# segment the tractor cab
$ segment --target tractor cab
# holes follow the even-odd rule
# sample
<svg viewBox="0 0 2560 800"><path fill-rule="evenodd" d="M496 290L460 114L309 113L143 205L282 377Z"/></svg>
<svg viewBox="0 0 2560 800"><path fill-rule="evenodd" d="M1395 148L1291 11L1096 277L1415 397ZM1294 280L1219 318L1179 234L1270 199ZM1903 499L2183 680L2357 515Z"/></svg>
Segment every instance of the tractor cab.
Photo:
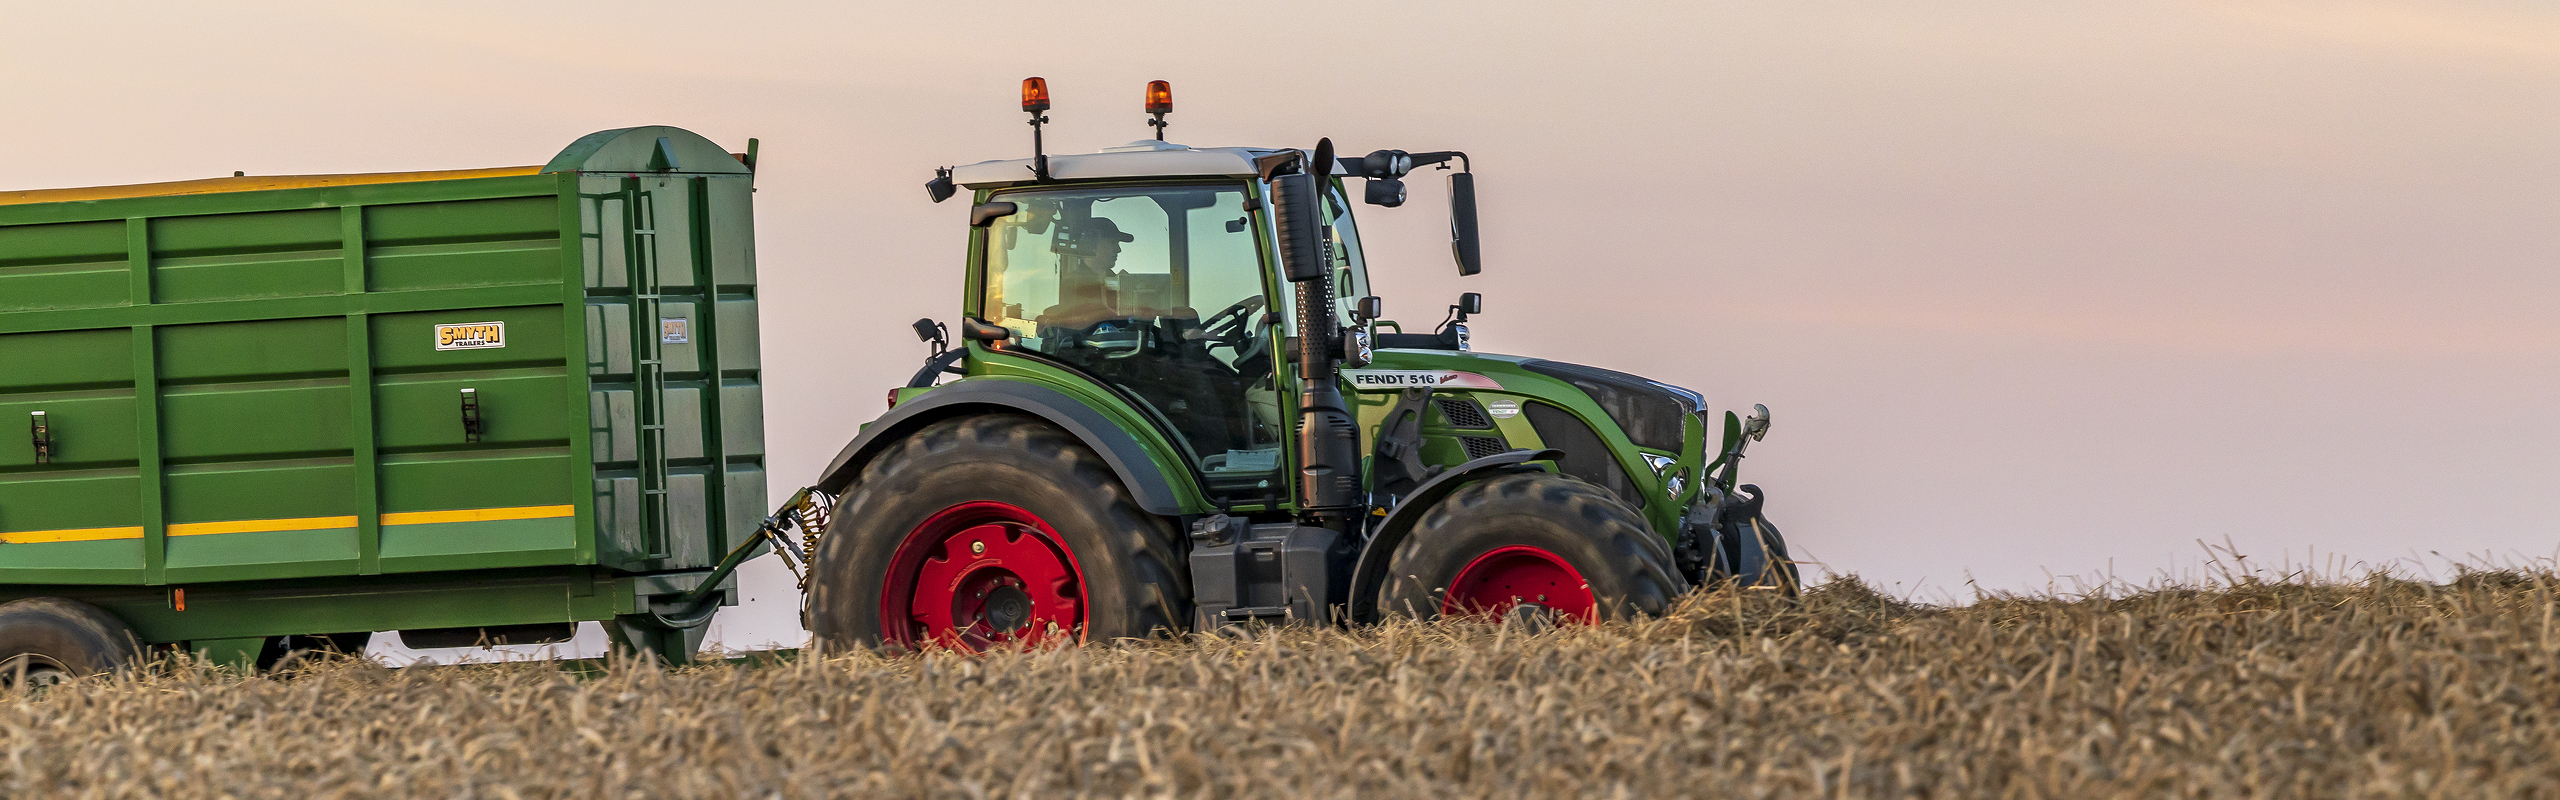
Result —
<svg viewBox="0 0 2560 800"><path fill-rule="evenodd" d="M1050 157L1048 181L1037 180L1032 159L986 162L953 169L953 181L977 194L971 237L971 292L964 311L984 332L981 362L1026 359L1071 371L1118 395L1145 419L1167 431L1213 502L1277 507L1286 500L1285 450L1291 438L1288 343L1301 330L1291 288L1278 263L1269 195L1258 163L1290 151L1238 148L1201 148L1149 141L1084 155ZM1369 283L1348 201L1338 185L1326 185L1315 200L1324 235L1334 310L1319 327L1329 332L1359 326L1351 298L1366 297Z"/></svg>

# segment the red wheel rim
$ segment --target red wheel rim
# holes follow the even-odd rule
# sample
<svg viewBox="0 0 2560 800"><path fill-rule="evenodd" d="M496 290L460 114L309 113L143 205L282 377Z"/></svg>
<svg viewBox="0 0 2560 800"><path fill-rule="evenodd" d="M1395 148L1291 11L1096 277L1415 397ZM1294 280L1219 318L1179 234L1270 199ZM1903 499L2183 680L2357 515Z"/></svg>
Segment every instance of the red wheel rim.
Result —
<svg viewBox="0 0 2560 800"><path fill-rule="evenodd" d="M1533 546L1506 546L1484 553L1462 568L1447 590L1441 610L1444 615L1502 618L1523 605L1545 607L1561 617L1590 622L1597 622L1597 602L1590 588L1578 571L1558 555Z"/></svg>
<svg viewBox="0 0 2560 800"><path fill-rule="evenodd" d="M998 502L971 502L945 509L916 526L899 546L884 584L881 621L884 640L913 647L930 644L977 652L1000 647L1056 640L1081 641L1085 628L1085 595L1081 570L1060 536L1036 515L1018 507Z"/></svg>

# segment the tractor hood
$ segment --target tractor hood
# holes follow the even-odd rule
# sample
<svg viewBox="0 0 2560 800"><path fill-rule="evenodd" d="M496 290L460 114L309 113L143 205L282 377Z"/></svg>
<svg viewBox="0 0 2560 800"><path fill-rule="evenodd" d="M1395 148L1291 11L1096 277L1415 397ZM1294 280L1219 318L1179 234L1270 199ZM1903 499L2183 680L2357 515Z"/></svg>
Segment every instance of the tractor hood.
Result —
<svg viewBox="0 0 2560 800"><path fill-rule="evenodd" d="M1456 390L1497 391L1553 400L1561 388L1551 382L1561 382L1582 394L1638 447L1672 453L1683 453L1686 418L1706 411L1702 396L1690 390L1620 372L1558 361L1483 353L1397 349L1378 351L1374 362L1365 368L1344 370L1345 379L1358 391L1369 392L1428 387ZM1567 400L1563 405L1580 406Z"/></svg>

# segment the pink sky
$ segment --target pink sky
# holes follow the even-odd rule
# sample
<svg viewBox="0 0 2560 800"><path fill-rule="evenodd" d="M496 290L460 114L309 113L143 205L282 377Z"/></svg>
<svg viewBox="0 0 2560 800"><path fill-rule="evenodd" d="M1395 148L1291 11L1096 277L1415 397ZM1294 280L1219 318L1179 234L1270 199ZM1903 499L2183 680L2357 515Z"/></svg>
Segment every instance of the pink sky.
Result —
<svg viewBox="0 0 2560 800"><path fill-rule="evenodd" d="M932 166L1028 154L1013 91L1027 74L1050 78L1055 151L1084 151L1141 137L1143 82L1171 79L1178 99L1170 138L1193 144L1469 150L1487 199L1487 273L1462 281L1447 262L1439 189L1423 181L1407 208L1362 210L1377 282L1393 317L1427 317L1461 290L1486 293L1482 348L1609 366L1696 388L1722 407L1769 403L1777 425L1750 465L1802 555L1925 598L2046 586L2049 575L2190 575L2203 555L2193 540L2232 540L2256 558L2380 563L2427 553L2545 559L2560 548L2560 167L2560 8L2547 3L1623 3L1578 7L1467 3L746 4L452 2L409 6L340 3L76 4L9 10L0 30L0 189L255 175L536 164L587 131L640 124L678 124L737 147L764 139L758 204L775 492L813 475L923 356L904 323L956 314L963 209L924 201ZM732 644L791 637L787 588L769 583L727 626Z"/></svg>

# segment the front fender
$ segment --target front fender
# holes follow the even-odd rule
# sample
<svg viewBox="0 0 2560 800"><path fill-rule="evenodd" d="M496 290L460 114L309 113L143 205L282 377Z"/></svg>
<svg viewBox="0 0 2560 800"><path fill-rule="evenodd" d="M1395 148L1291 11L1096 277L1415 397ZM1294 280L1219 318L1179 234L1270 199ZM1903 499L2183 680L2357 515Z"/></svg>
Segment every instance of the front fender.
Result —
<svg viewBox="0 0 2560 800"><path fill-rule="evenodd" d="M1166 517L1183 514L1182 494L1173 483L1177 479L1159 466L1145 443L1096 409L1058 390L1019 380L981 379L953 382L905 401L867 426L838 455L818 480L818 489L841 495L868 461L906 435L942 419L966 414L1013 411L1040 417L1066 430L1103 458L1143 510Z"/></svg>
<svg viewBox="0 0 2560 800"><path fill-rule="evenodd" d="M1518 449L1464 462L1425 481L1400 500L1373 529L1371 537L1362 549L1352 576L1349 601L1351 619L1364 623L1377 621L1377 593L1383 587L1392 553L1422 515L1453 491L1471 480L1491 474L1527 469L1542 469L1526 463L1533 461L1551 461L1563 457L1562 451Z"/></svg>

